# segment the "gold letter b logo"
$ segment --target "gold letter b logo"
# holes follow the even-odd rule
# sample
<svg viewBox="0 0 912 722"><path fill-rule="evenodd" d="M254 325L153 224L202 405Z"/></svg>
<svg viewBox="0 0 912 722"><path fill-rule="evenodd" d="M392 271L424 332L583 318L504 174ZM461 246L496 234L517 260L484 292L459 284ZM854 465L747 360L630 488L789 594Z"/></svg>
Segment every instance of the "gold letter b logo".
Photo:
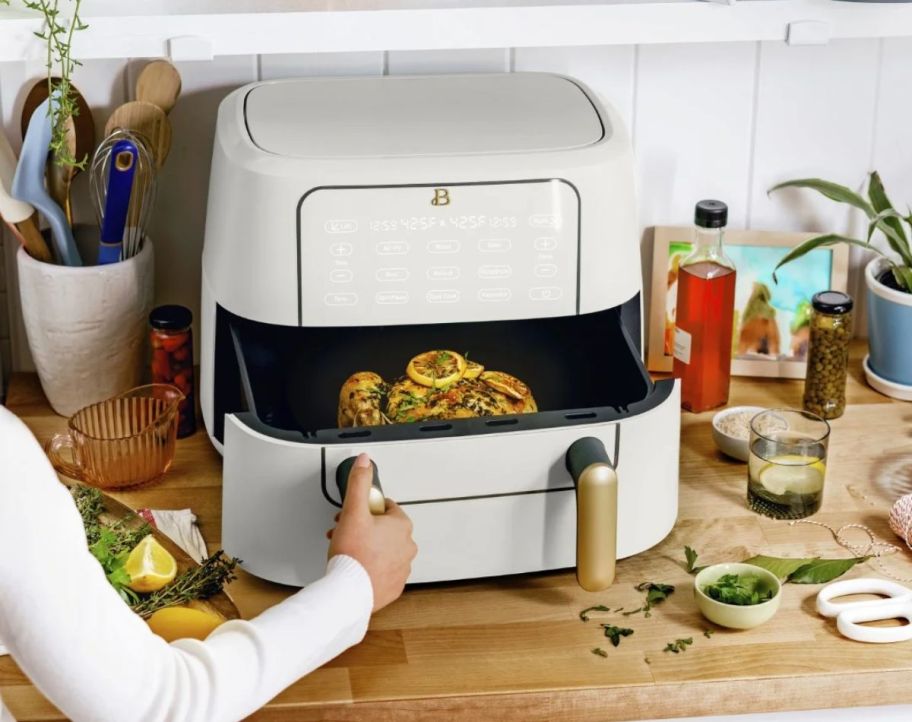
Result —
<svg viewBox="0 0 912 722"><path fill-rule="evenodd" d="M435 206L444 206L449 205L450 201L449 193L448 189L442 188L436 188L434 194L431 204Z"/></svg>

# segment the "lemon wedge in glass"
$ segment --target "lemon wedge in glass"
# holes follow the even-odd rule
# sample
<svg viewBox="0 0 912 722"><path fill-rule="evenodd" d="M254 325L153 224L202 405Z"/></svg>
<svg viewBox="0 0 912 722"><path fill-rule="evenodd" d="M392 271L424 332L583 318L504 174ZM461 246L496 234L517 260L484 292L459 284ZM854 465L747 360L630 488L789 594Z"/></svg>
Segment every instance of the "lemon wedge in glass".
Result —
<svg viewBox="0 0 912 722"><path fill-rule="evenodd" d="M770 493L779 496L789 493L796 494L810 494L820 491L823 487L825 472L825 463L814 457L795 455L782 455L773 458L761 468L757 476L757 481Z"/></svg>
<svg viewBox="0 0 912 722"><path fill-rule="evenodd" d="M142 593L154 592L168 584L175 578L177 571L177 565L173 556L150 534L142 539L130 553L124 565L124 569L129 575L131 580L128 586L135 591Z"/></svg>
<svg viewBox="0 0 912 722"><path fill-rule="evenodd" d="M463 356L455 352L447 350L431 350L418 355L411 359L407 367L406 372L409 378L416 383L429 388L439 388L447 386L460 380L466 371L467 363Z"/></svg>

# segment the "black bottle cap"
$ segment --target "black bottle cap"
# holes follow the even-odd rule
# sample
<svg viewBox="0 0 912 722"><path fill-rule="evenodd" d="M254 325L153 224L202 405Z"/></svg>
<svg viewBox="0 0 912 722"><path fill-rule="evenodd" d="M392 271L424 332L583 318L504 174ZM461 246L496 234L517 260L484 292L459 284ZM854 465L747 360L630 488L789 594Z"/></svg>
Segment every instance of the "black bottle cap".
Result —
<svg viewBox="0 0 912 722"><path fill-rule="evenodd" d="M728 209L726 204L722 201L709 199L700 201L696 204L694 221L697 226L707 228L718 228L726 226Z"/></svg>
<svg viewBox="0 0 912 722"><path fill-rule="evenodd" d="M834 314L842 314L847 313L852 310L854 303L853 298L849 295L842 292L831 290L827 290L815 294L812 298L812 305L815 310L823 313Z"/></svg>
<svg viewBox="0 0 912 722"><path fill-rule="evenodd" d="M153 309L149 316L149 322L152 327L156 329L167 330L182 330L191 326L192 322L192 313L188 308L178 305L163 305Z"/></svg>

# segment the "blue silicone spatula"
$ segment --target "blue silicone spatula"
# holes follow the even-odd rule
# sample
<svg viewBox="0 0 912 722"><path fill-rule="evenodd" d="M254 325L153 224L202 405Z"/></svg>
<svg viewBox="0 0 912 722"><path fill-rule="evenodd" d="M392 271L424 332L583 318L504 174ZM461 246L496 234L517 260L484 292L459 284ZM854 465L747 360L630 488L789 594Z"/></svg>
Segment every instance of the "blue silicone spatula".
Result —
<svg viewBox="0 0 912 722"><path fill-rule="evenodd" d="M48 113L51 100L56 98L56 93L36 108L30 119L12 184L11 192L12 196L35 207L46 219L49 225L57 257L65 266L81 266L82 262L73 237L72 230L61 207L52 199L45 188L44 177L52 133L51 118Z"/></svg>

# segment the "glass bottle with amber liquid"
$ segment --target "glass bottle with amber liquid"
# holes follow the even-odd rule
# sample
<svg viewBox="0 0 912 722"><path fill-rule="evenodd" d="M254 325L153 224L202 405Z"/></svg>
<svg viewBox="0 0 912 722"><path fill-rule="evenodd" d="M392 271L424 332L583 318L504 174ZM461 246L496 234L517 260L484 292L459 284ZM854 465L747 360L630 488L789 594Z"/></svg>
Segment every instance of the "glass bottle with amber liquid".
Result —
<svg viewBox="0 0 912 722"><path fill-rule="evenodd" d="M723 237L727 219L727 206L719 200L702 200L695 207L695 249L680 263L678 272L674 346L674 377L681 379L681 405L685 409L696 413L727 404L729 393L736 272L734 264L724 253Z"/></svg>

